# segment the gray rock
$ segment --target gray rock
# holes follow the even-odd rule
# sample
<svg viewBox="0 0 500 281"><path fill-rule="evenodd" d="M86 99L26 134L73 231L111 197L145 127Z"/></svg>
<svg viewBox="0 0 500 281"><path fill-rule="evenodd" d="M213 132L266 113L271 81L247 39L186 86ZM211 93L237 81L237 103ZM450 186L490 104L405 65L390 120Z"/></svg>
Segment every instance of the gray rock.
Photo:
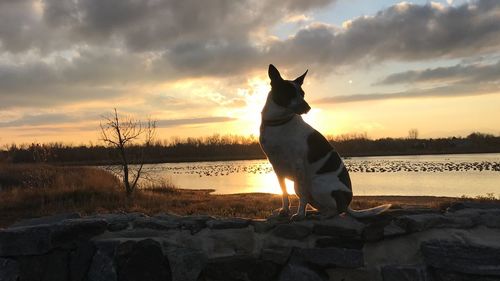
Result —
<svg viewBox="0 0 500 281"><path fill-rule="evenodd" d="M269 261L265 261L249 256L236 256L234 257L226 257L209 260L201 275L201 280L235 280L258 281L276 280L279 270L279 266Z"/></svg>
<svg viewBox="0 0 500 281"><path fill-rule="evenodd" d="M402 235L406 234L406 230L401 227L397 225L393 222L390 222L389 224L384 227L383 232L384 237L393 237Z"/></svg>
<svg viewBox="0 0 500 281"><path fill-rule="evenodd" d="M107 230L111 231L118 231L123 230L129 227L129 223L137 218L137 213L132 213L132 215L130 215L126 213L111 213L107 214L101 214L89 217L86 218L104 219L108 224Z"/></svg>
<svg viewBox="0 0 500 281"><path fill-rule="evenodd" d="M91 241L79 244L75 251L70 252L69 258L69 262L70 280L73 281L84 281L90 267L91 262L94 255L96 251L96 249L93 243Z"/></svg>
<svg viewBox="0 0 500 281"><path fill-rule="evenodd" d="M328 280L328 275L320 273L307 267L303 265L297 264L287 264L283 269L279 277L278 281L298 281L296 280L305 281L324 281Z"/></svg>
<svg viewBox="0 0 500 281"><path fill-rule="evenodd" d="M432 277L433 277L432 281L500 281L500 277L491 276L477 275L452 272L445 270L438 269L434 269L433 271L432 269Z"/></svg>
<svg viewBox="0 0 500 281"><path fill-rule="evenodd" d="M383 266L381 271L382 275L384 281L431 281L431 278L425 266L421 265L413 265L415 266L407 265L386 265L388 266Z"/></svg>
<svg viewBox="0 0 500 281"><path fill-rule="evenodd" d="M337 267L354 268L362 267L364 264L363 251L354 249L336 248L333 247L329 248L319 248L301 249L297 249L295 253L297 257L303 260L309 264L323 268Z"/></svg>
<svg viewBox="0 0 500 281"><path fill-rule="evenodd" d="M40 225L44 225L46 224L51 225L56 224L64 220L68 219L72 219L81 218L81 215L78 213L67 213L63 214L59 214L48 216L41 217L22 220L15 223L8 227L11 227L9 228L16 227L23 227Z"/></svg>
<svg viewBox="0 0 500 281"><path fill-rule="evenodd" d="M308 237L311 232L310 228L305 226L293 223L289 224L281 224L276 226L272 231L273 235L281 238L294 240L298 240Z"/></svg>
<svg viewBox="0 0 500 281"><path fill-rule="evenodd" d="M239 218L228 218L224 219L210 220L206 222L207 226L211 229L225 229L242 228L246 227L250 224L250 220L249 219Z"/></svg>
<svg viewBox="0 0 500 281"><path fill-rule="evenodd" d="M186 248L168 244L164 242L163 246L164 252L168 258L170 267L172 272L172 280L177 281L196 281L207 262L207 258L204 252L199 250Z"/></svg>
<svg viewBox="0 0 500 281"><path fill-rule="evenodd" d="M452 212L459 210L466 209L500 209L500 203L494 202L457 202L459 203L454 203L449 207L448 207L447 211Z"/></svg>
<svg viewBox="0 0 500 281"><path fill-rule="evenodd" d="M256 233L264 233L269 231L275 227L277 223L273 223L265 219L252 219L250 223L253 226Z"/></svg>
<svg viewBox="0 0 500 281"><path fill-rule="evenodd" d="M482 214L481 214L480 218L481 224L491 228L500 228L500 211L495 210L491 210Z"/></svg>
<svg viewBox="0 0 500 281"><path fill-rule="evenodd" d="M146 240L136 241L129 240L121 244L116 248L115 257L115 261L117 272L118 280L123 281L142 281L146 280L151 281L167 281L172 280L170 266L167 258L163 254L160 243L151 239L144 239Z"/></svg>
<svg viewBox="0 0 500 281"><path fill-rule="evenodd" d="M373 242L381 240L384 238L384 230L388 223L387 221L383 221L381 222L374 222L367 225L363 230L361 235L363 240L366 241Z"/></svg>
<svg viewBox="0 0 500 281"><path fill-rule="evenodd" d="M44 225L42 226L23 227L4 229L6 230L0 230L0 256L37 255L41 255L47 253L53 248L51 240L51 230L49 225Z"/></svg>
<svg viewBox="0 0 500 281"><path fill-rule="evenodd" d="M88 281L117 281L117 274L113 262L113 258L115 251L116 247L121 243L120 240L112 240L101 240L94 242L97 249L96 253L93 258L90 266L88 271L87 278Z"/></svg>
<svg viewBox="0 0 500 281"><path fill-rule="evenodd" d="M172 221L162 220L161 220L154 218L146 217L144 218L139 218L135 220L132 224L134 228L143 228L159 230L167 230L176 229L180 228L180 223Z"/></svg>
<svg viewBox="0 0 500 281"><path fill-rule="evenodd" d="M321 237L316 240L316 247L321 248L326 248L333 247L338 248L355 249L360 250L362 249L364 245L364 241L358 238L336 237Z"/></svg>
<svg viewBox="0 0 500 281"><path fill-rule="evenodd" d="M48 254L37 256L26 256L18 257L20 275L19 276L19 280L29 280L52 281L67 281L69 276L68 265L68 251L55 250Z"/></svg>
<svg viewBox="0 0 500 281"><path fill-rule="evenodd" d="M0 281L15 281L19 280L19 265L17 261L11 259L1 258L0 259Z"/></svg>
<svg viewBox="0 0 500 281"><path fill-rule="evenodd" d="M437 268L461 273L483 275L500 276L500 248L492 248L480 245L473 245L450 241L434 240L422 243L421 248L422 253L425 258L427 265Z"/></svg>
<svg viewBox="0 0 500 281"><path fill-rule="evenodd" d="M277 246L275 247L274 247L262 249L261 255L261 259L266 261L270 261L274 263L282 265L286 264L293 250L289 247L281 247Z"/></svg>
<svg viewBox="0 0 500 281"><path fill-rule="evenodd" d="M337 216L331 219L317 222L314 223L313 232L319 235L325 235L337 237L353 237L360 236L365 226L364 224L349 216L339 217L341 216Z"/></svg>
<svg viewBox="0 0 500 281"><path fill-rule="evenodd" d="M55 226L52 230L51 237L51 241L54 246L69 248L75 248L76 243L79 243L87 240L106 231L108 224L105 220L101 219L69 219L71 220L66 220Z"/></svg>
<svg viewBox="0 0 500 281"><path fill-rule="evenodd" d="M207 224L206 225L207 221L214 220L215 218L211 216L205 216L202 215L198 216L191 216L182 218L179 222L181 224L181 228L189 230L192 234L194 234L200 231L205 228L206 228Z"/></svg>
<svg viewBox="0 0 500 281"><path fill-rule="evenodd" d="M416 215L411 215L399 217L395 220L396 224L404 229L409 233L422 231L433 228L470 228L476 225L476 221L469 217L457 216L447 216L439 214L420 214Z"/></svg>

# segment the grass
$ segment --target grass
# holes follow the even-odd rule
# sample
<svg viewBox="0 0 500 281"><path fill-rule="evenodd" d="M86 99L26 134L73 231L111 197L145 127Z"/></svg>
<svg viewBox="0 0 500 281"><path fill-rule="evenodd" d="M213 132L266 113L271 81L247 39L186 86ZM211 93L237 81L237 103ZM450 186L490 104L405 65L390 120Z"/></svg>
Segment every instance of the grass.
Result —
<svg viewBox="0 0 500 281"><path fill-rule="evenodd" d="M264 218L270 216L273 210L281 207L281 195L261 193L254 193L223 195L212 195L213 190L194 190L178 189L169 181L143 186L142 190L137 190L132 198L127 197L118 178L109 172L100 169L87 167L67 167L43 165L23 165L0 164L0 227L5 227L20 219L72 212L78 212L83 215L114 212L140 212L151 215L163 212L172 212L180 215L203 214L218 216L225 216L259 218ZM489 201L500 201L493 195L489 194L479 198L460 198L421 196L414 197L406 196L363 196L355 197L351 207L355 209L365 208L391 202L395 207L408 206L415 206L437 208L444 208L453 202L466 200ZM297 205L297 198L293 197L291 201L293 205Z"/></svg>

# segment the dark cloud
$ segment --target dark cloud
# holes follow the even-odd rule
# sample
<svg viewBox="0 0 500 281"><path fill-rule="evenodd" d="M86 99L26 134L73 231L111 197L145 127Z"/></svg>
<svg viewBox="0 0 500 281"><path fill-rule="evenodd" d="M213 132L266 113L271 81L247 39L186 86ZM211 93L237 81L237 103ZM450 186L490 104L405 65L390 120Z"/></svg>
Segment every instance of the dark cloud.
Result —
<svg viewBox="0 0 500 281"><path fill-rule="evenodd" d="M257 70L262 70L271 62L298 73L308 67L316 69L313 73L329 72L340 67L357 65L361 62L378 62L386 60L398 60L407 61L465 57L496 52L500 47L500 1L482 0L444 8L435 4L417 5L402 3L379 12L374 16L355 18L341 29L325 24L315 23L299 31L293 36L283 40L260 41L257 33L269 30L292 13L306 13L334 2L334 0L317 0L311 1L289 0L279 2L254 0L212 0L206 1L146 0L142 1L130 0L46 0L37 6L38 0L0 1L0 51L15 58L0 60L0 107L33 105L42 106L53 102L64 103L96 99L102 100L130 93L130 88L183 78L200 77L233 77Z"/></svg>
<svg viewBox="0 0 500 281"><path fill-rule="evenodd" d="M341 95L317 100L312 102L318 104L345 103L365 101L370 101L394 99L422 98L443 97L478 96L476 95L495 94L500 93L500 86L495 84L489 84L481 86L466 84L454 84L452 85L442 86L429 89L412 89L404 91L392 93L371 93L367 94Z"/></svg>
<svg viewBox="0 0 500 281"><path fill-rule="evenodd" d="M56 113L52 113L48 114L38 114L30 115L32 114L25 115L17 119L10 121L0 122L0 127L6 128L7 127L16 127L33 126L44 125L59 124L71 122L80 121L80 118L71 115Z"/></svg>
<svg viewBox="0 0 500 281"><path fill-rule="evenodd" d="M500 80L500 60L495 64L491 64L483 65L485 64L463 65L461 64L449 67L440 67L414 71L416 70L402 72L389 75L377 84L383 85L392 84L399 84L404 83L408 84L415 83L438 82L447 82L451 81L457 83L457 82L464 83L478 83L498 81Z"/></svg>
<svg viewBox="0 0 500 281"><path fill-rule="evenodd" d="M162 128L178 126L182 125L203 124L210 123L214 123L229 122L237 120L236 118L226 117L199 117L201 118L196 118L176 119L158 120L156 124L157 124L157 127Z"/></svg>

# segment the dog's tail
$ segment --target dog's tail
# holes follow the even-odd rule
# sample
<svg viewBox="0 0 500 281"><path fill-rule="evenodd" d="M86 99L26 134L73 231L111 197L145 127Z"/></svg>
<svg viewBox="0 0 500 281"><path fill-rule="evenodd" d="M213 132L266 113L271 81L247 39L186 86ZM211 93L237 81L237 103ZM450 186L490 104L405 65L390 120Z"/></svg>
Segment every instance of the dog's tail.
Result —
<svg viewBox="0 0 500 281"><path fill-rule="evenodd" d="M382 213L391 207L391 204L386 204L375 207L361 210L354 210L349 207L348 206L347 213L355 218L363 218L375 216L381 213Z"/></svg>

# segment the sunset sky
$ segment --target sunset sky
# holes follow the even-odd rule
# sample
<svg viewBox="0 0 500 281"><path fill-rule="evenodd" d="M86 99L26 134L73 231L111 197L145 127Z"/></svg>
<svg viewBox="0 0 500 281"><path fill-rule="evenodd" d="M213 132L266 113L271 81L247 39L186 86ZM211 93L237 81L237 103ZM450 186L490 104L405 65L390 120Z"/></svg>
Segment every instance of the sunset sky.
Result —
<svg viewBox="0 0 500 281"><path fill-rule="evenodd" d="M407 136L409 129L417 128L421 137L465 136L474 130L500 136L500 0L468 1L416 1L404 2L384 0L296 0L274 1L249 0L0 0L0 144L42 142L61 142L77 144L96 143L99 137L99 121L116 107L120 113L142 119L150 118L158 120L159 138L229 134L258 135L261 107L270 88L266 68L273 62L285 78L293 79L310 69L303 88L312 110L303 118L325 134L367 133L370 138Z"/></svg>

